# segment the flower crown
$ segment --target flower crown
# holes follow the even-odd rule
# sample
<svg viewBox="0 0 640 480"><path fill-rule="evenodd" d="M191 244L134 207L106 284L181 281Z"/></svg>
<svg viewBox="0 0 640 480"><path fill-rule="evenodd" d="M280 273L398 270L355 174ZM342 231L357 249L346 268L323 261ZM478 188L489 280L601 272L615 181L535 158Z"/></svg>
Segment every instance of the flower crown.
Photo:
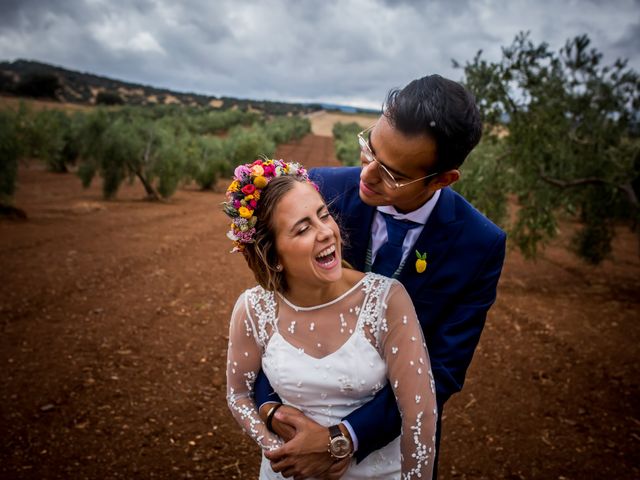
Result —
<svg viewBox="0 0 640 480"><path fill-rule="evenodd" d="M264 158L266 159L258 159L252 163L240 165L235 169L233 180L226 192L227 201L223 203L223 210L232 220L227 237L235 242L232 252L243 252L245 244L254 242L257 218L254 214L261 196L262 191L273 178L287 175L300 178L314 185L309 178L306 169L297 163Z"/></svg>

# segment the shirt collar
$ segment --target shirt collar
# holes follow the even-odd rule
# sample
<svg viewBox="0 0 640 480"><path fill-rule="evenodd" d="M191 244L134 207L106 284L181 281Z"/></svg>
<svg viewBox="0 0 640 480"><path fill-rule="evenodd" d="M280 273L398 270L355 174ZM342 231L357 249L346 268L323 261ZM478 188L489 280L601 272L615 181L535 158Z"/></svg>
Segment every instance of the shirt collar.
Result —
<svg viewBox="0 0 640 480"><path fill-rule="evenodd" d="M377 207L377 211L383 213L392 215L395 219L407 220L424 225L425 225L437 203L441 192L437 190L432 197L419 208L406 214L398 212L394 207L389 205Z"/></svg>

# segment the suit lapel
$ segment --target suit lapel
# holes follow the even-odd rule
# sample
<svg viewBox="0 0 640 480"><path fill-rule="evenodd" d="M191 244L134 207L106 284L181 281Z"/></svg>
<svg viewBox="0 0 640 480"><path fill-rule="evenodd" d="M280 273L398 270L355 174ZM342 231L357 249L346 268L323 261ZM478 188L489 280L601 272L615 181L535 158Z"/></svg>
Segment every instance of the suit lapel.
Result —
<svg viewBox="0 0 640 480"><path fill-rule="evenodd" d="M349 210L351 218L345 219L344 225L347 229L349 245L347 259L352 266L360 271L364 271L365 267L366 255L369 244L373 220L376 209L363 203L357 195Z"/></svg>
<svg viewBox="0 0 640 480"><path fill-rule="evenodd" d="M407 288L410 293L418 287L429 283L435 272L444 265L447 252L453 243L464 222L456 219L455 208L455 193L448 187L441 190L441 195L421 234L410 252L406 262L398 278ZM418 273L415 268L416 250L422 253L427 253L427 269L422 273Z"/></svg>

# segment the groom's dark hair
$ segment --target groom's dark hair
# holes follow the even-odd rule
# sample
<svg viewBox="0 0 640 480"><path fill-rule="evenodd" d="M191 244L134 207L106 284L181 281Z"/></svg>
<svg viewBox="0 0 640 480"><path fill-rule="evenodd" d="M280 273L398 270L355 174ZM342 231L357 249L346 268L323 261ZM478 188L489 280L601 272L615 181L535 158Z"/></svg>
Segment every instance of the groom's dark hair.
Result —
<svg viewBox="0 0 640 480"><path fill-rule="evenodd" d="M408 136L426 134L436 141L436 160L435 169L440 172L458 168L480 140L482 133L482 122L474 96L460 84L439 75L430 75L413 81L401 89L394 89L388 93L382 112L394 128Z"/></svg>

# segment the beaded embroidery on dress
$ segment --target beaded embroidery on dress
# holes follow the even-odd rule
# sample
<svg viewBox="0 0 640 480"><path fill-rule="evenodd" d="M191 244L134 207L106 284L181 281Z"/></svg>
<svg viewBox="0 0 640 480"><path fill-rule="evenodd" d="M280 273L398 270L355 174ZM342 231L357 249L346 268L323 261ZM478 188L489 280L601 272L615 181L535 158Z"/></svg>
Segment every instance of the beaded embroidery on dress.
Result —
<svg viewBox="0 0 640 480"><path fill-rule="evenodd" d="M326 426L339 423L345 416L370 400L390 380L403 420L401 436L359 463L354 460L343 479L394 478L431 478L435 453L435 439L436 407L434 382L425 345L412 302L403 286L395 280L368 273L352 288L333 301L313 307L297 307L281 295L256 287L243 293L236 304L231 320L227 372L228 402L234 416L243 429L264 449L272 449L282 445L282 440L268 430L260 418L253 400L253 383L261 367L283 402L298 408L315 421ZM271 470L269 462L263 457L260 479L278 479L285 478Z"/></svg>

